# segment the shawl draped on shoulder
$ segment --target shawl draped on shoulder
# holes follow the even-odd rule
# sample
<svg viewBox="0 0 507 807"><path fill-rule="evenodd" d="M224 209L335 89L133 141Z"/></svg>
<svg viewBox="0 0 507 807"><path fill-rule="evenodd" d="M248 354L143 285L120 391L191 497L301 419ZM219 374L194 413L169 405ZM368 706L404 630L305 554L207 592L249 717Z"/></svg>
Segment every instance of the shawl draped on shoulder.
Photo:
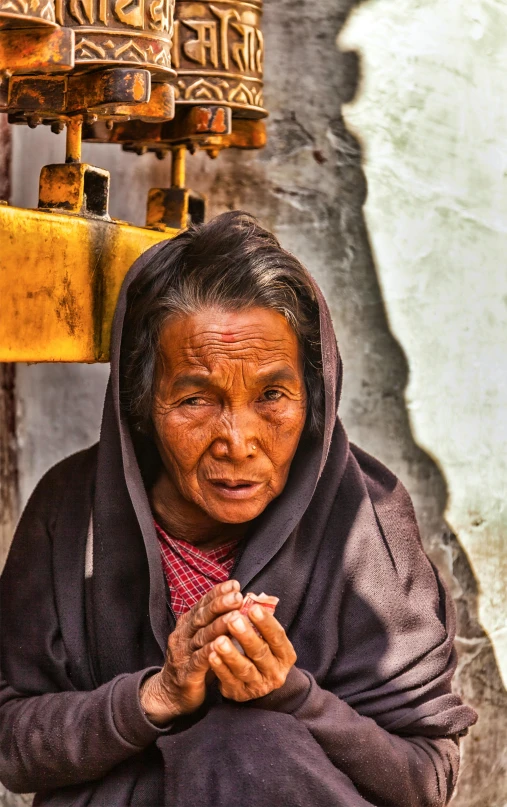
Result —
<svg viewBox="0 0 507 807"><path fill-rule="evenodd" d="M343 372L329 312L318 288L325 387L325 426L321 439L301 439L284 493L258 518L234 572L243 590L264 591L280 598L277 614L299 657L283 688L247 705L224 700L213 686L201 711L162 730L152 725L142 713L137 692L145 676L162 665L168 634L173 629L156 535L143 479L149 471L153 448L132 434L119 404L119 358L128 287L156 253L172 249L165 241L145 253L130 269L121 291L113 325L111 368L99 444L56 465L40 482L22 516L2 578L1 601L0 778L13 791L37 791L35 804L44 806L115 807L130 805L161 807L298 807L355 807L377 805L438 807L447 803L457 775L457 737L476 721L476 714L453 693L455 615L449 595L422 549L411 501L401 483L381 463L349 443L337 414Z"/></svg>

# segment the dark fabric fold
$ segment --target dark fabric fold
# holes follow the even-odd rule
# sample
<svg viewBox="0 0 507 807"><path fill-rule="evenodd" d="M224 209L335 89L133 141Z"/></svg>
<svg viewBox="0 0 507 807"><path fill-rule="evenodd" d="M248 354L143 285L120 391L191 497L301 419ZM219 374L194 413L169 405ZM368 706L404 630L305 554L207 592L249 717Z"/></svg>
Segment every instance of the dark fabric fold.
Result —
<svg viewBox="0 0 507 807"><path fill-rule="evenodd" d="M329 312L318 289L325 384L325 428L321 439L302 438L285 488L253 526L234 573L244 589L279 596L277 615L294 645L299 658L284 687L254 704L227 704L215 691L199 714L177 721L165 731L150 727L139 705L139 683L150 668L161 666L172 622L168 613L162 567L146 489L158 462L152 445L131 433L119 403L119 361L128 286L151 258L172 247L166 241L144 254L131 268L122 287L113 325L110 381L106 394L99 445L59 463L39 484L21 519L1 582L0 778L16 790L38 789L37 805L88 807L197 807L341 806L444 807L450 796L459 764L456 737L476 721L475 714L452 692L451 681L456 662L453 646L455 620L452 600L423 551L410 499L399 480L379 462L349 443L337 413L343 373ZM85 583L85 562L90 516L93 510L93 566Z"/></svg>
<svg viewBox="0 0 507 807"><path fill-rule="evenodd" d="M164 758L165 774L165 804L182 805L198 805L202 807L236 807L240 804L250 807L308 807L312 805L326 805L336 807L367 807L368 802L363 799L348 777L332 764L323 750L303 725L292 716L259 709L246 713L237 707L224 704L215 708L201 721L182 733L165 737L158 742ZM197 775L188 776L188 770L195 771ZM185 767L180 763L186 759Z"/></svg>

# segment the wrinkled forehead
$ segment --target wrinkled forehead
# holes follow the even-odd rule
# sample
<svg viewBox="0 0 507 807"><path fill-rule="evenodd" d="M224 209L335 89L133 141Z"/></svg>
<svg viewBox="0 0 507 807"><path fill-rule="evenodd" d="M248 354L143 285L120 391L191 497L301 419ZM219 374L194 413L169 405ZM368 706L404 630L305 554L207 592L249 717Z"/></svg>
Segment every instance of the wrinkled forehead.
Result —
<svg viewBox="0 0 507 807"><path fill-rule="evenodd" d="M232 312L209 308L194 314L172 317L163 327L160 337L160 356L166 373L179 373L186 366L201 366L210 371L219 366L230 363L245 363L253 370L256 365L261 365L285 363L295 368L299 367L301 359L299 343L295 332L279 312L263 308L253 308Z"/></svg>

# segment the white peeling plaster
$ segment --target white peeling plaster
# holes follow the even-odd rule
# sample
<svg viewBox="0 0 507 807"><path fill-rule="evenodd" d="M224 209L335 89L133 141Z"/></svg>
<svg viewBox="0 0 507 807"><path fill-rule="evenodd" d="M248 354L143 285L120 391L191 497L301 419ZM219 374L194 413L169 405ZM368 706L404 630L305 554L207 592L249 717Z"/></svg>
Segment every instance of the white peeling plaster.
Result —
<svg viewBox="0 0 507 807"><path fill-rule="evenodd" d="M369 0L352 15L339 40L339 49L360 51L363 81L356 99L344 109L347 124L363 143L369 191L365 213L392 330L406 352L411 373L406 397L416 441L438 461L450 489L446 517L466 551L480 587L480 618L493 643L500 668L507 682L507 592L506 509L507 471L507 52L505 45L507 6L493 0L474 0L464 3L453 0L398 0L397 4Z"/></svg>

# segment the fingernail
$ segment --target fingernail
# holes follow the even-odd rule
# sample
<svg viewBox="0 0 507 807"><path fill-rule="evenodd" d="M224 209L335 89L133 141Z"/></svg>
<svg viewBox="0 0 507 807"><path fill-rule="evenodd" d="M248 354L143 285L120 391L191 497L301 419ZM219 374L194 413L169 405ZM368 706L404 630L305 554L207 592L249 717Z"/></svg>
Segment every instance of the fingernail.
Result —
<svg viewBox="0 0 507 807"><path fill-rule="evenodd" d="M235 630L241 633L246 631L246 626L244 620L240 617L236 617L238 618L232 619L230 624L234 627Z"/></svg>
<svg viewBox="0 0 507 807"><path fill-rule="evenodd" d="M252 609L251 613L256 619L261 620L263 619L265 615L264 610L261 606L257 605L255 605Z"/></svg>
<svg viewBox="0 0 507 807"><path fill-rule="evenodd" d="M218 647L224 650L228 650L229 648L229 644L228 640L224 637L219 637L221 638L217 639L216 643Z"/></svg>
<svg viewBox="0 0 507 807"><path fill-rule="evenodd" d="M234 581L228 581L222 585L222 592L225 593L231 591L234 587Z"/></svg>
<svg viewBox="0 0 507 807"><path fill-rule="evenodd" d="M241 600L241 595L237 592L233 592L229 594L227 594L224 598L224 604L229 605L231 605Z"/></svg>
<svg viewBox="0 0 507 807"><path fill-rule="evenodd" d="M220 662L220 660L216 653L211 653L209 657L209 660L211 664L219 664Z"/></svg>

